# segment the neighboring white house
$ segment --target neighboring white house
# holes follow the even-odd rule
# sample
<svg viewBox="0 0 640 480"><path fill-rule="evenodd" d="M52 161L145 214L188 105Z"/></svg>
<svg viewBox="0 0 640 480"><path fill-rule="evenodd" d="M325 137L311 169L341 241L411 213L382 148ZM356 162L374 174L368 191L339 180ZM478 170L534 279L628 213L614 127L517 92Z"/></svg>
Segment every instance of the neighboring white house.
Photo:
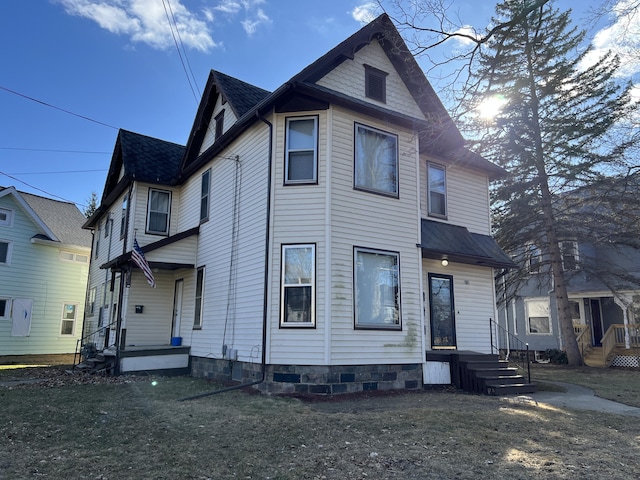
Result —
<svg viewBox="0 0 640 480"><path fill-rule="evenodd" d="M91 234L81 228L86 219L74 204L50 199L18 191L13 187L0 187L0 356L68 354L74 352L82 331L91 244Z"/></svg>
<svg viewBox="0 0 640 480"><path fill-rule="evenodd" d="M411 388L450 382L448 354L461 351L491 352L489 318L495 318L494 269L514 266L490 236L489 181L505 172L467 149L461 136L387 15L383 14L271 93L213 70L208 80L186 148L121 130L100 206L84 226L94 231L95 238L90 277L91 298L97 299L84 331L99 331L92 339L99 347L116 345L122 370L185 367L176 350L168 348L178 337L187 348L193 375L259 384L262 389L278 392L338 393L370 389ZM136 238L149 263L156 285L153 289L130 255Z"/></svg>

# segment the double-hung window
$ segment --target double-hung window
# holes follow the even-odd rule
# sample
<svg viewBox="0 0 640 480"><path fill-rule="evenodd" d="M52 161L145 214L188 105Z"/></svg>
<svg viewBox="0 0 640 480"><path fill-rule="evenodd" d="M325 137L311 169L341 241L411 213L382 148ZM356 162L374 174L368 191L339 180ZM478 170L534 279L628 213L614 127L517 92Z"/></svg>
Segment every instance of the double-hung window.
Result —
<svg viewBox="0 0 640 480"><path fill-rule="evenodd" d="M60 335L67 336L72 336L74 333L76 320L77 316L78 306L77 304L65 303L63 306L62 318Z"/></svg>
<svg viewBox="0 0 640 480"><path fill-rule="evenodd" d="M355 165L354 188L390 196L398 197L398 136L359 124L355 124Z"/></svg>
<svg viewBox="0 0 640 480"><path fill-rule="evenodd" d="M428 212L430 216L446 218L447 214L446 201L446 172L443 166L431 163L428 163Z"/></svg>
<svg viewBox="0 0 640 480"><path fill-rule="evenodd" d="M354 252L354 286L355 328L366 328L401 329L399 267L399 253L355 247Z"/></svg>
<svg viewBox="0 0 640 480"><path fill-rule="evenodd" d="M533 334L551 334L550 311L548 298L544 298L542 299L525 299L525 311L527 322L528 333Z"/></svg>
<svg viewBox="0 0 640 480"><path fill-rule="evenodd" d="M126 195L123 200L122 205L121 211L120 232L120 238L123 239L125 235L126 231L127 224L128 206L128 195Z"/></svg>
<svg viewBox="0 0 640 480"><path fill-rule="evenodd" d="M203 320L202 316L203 312L203 302L204 282L204 278L205 266L197 268L196 278L195 299L195 308L193 329L201 329L202 327Z"/></svg>
<svg viewBox="0 0 640 480"><path fill-rule="evenodd" d="M169 221L171 197L171 192L162 190L150 189L149 193L147 215L147 233L159 234L164 235L168 235L169 231Z"/></svg>
<svg viewBox="0 0 640 480"><path fill-rule="evenodd" d="M210 196L211 174L211 168L202 173L201 180L200 209L200 223L206 222L209 218L209 200Z"/></svg>
<svg viewBox="0 0 640 480"><path fill-rule="evenodd" d="M560 244L562 257L563 269L565 271L574 271L579 269L579 259L578 246L577 242L573 241L561 241Z"/></svg>
<svg viewBox="0 0 640 480"><path fill-rule="evenodd" d="M317 183L317 152L318 140L317 136L318 124L318 117L302 117L298 118L286 118L286 148L285 171L285 185Z"/></svg>
<svg viewBox="0 0 640 480"><path fill-rule="evenodd" d="M298 326L314 327L315 323L315 244L306 244L304 245L282 245L282 271L281 326L285 327Z"/></svg>

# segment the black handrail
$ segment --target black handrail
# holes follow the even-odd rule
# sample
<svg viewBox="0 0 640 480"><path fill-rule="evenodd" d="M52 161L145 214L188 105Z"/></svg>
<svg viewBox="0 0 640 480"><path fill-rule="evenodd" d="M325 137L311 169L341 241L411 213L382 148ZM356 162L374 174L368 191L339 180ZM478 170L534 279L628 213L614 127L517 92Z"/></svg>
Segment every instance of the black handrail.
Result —
<svg viewBox="0 0 640 480"><path fill-rule="evenodd" d="M527 371L527 375L528 383L531 383L530 358L529 345L515 336L491 318L490 319L491 352L498 354L499 358L510 362ZM516 351L525 352L525 359L515 357L511 355L511 351Z"/></svg>
<svg viewBox="0 0 640 480"><path fill-rule="evenodd" d="M85 335L81 338L77 340L76 344L76 348L74 354L74 360L72 369L74 369L78 364L82 362L82 355L83 349L87 344L86 340L93 337L100 332L104 330L107 336L112 325L115 325L115 321L104 326L100 327L96 330L90 333ZM108 345L108 338L103 348L107 348L116 344Z"/></svg>

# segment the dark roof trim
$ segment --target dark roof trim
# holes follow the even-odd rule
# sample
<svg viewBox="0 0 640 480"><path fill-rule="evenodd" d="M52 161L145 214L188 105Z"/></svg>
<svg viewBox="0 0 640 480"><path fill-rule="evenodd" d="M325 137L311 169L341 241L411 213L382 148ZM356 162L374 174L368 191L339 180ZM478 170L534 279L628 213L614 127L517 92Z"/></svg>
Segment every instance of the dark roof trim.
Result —
<svg viewBox="0 0 640 480"><path fill-rule="evenodd" d="M422 219L421 226L421 239L422 257L439 260L447 259L452 262L495 268L517 268L517 266L506 253L502 250L491 236L473 233L469 232L466 227L459 226L431 220Z"/></svg>
<svg viewBox="0 0 640 480"><path fill-rule="evenodd" d="M199 226L198 226L152 243L140 247L145 254L171 244L194 235L199 234ZM130 251L105 263L100 266L101 269L113 269L131 263L131 251ZM193 264L191 267L174 267L177 265L191 265L189 264L179 264L160 262L149 262L150 266L158 268L168 269L183 268L193 268ZM175 266L172 268L166 268L167 265Z"/></svg>

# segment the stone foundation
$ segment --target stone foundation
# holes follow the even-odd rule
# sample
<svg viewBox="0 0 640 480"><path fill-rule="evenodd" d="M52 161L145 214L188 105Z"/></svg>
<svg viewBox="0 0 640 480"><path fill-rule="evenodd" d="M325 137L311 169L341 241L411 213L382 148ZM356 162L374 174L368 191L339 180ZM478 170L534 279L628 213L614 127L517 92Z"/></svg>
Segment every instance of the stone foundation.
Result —
<svg viewBox="0 0 640 480"><path fill-rule="evenodd" d="M422 388L422 364L400 364L398 365L349 365L327 366L289 365L267 365L265 381L255 386L262 392L277 394L314 394L318 395L341 394L366 391ZM192 357L192 376L223 382L233 381L248 383L259 380L261 376L261 366L257 364L199 357Z"/></svg>

